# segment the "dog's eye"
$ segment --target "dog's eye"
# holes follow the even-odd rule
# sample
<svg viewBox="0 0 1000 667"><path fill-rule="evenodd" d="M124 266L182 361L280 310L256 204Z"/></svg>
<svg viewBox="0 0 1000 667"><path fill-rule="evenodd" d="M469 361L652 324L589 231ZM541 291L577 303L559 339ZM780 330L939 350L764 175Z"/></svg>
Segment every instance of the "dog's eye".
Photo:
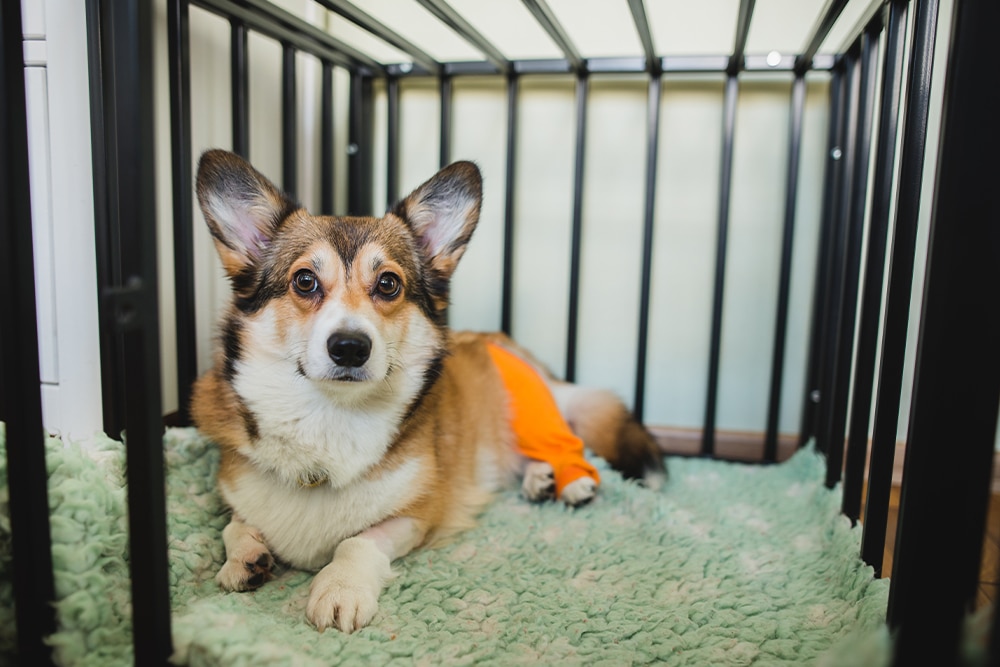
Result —
<svg viewBox="0 0 1000 667"><path fill-rule="evenodd" d="M386 298L393 298L399 295L401 288L401 279L396 275L388 272L379 276L376 286L377 293Z"/></svg>
<svg viewBox="0 0 1000 667"><path fill-rule="evenodd" d="M306 295L314 293L318 288L318 280L315 274L311 271L307 269L301 269L293 275L292 283L293 287L299 294Z"/></svg>

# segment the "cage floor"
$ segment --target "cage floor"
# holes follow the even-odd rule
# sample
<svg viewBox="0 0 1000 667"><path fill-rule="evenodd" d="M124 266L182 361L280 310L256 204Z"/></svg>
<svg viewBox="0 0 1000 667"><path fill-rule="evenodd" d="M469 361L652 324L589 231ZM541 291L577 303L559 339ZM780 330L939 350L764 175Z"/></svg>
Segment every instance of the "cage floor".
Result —
<svg viewBox="0 0 1000 667"><path fill-rule="evenodd" d="M624 481L598 460L604 483L596 502L573 511L556 504L530 505L510 490L486 510L479 525L444 548L418 551L399 561L372 625L349 637L331 629L319 635L304 619L310 574L288 569L253 594L224 594L212 579L222 560L221 530L228 518L214 490L215 448L191 429L168 429L165 439L168 473L169 532L175 661L181 664L300 665L361 664L650 664L732 665L883 664L889 645L883 622L889 580L877 580L858 557L860 532L838 513L840 492L823 487L823 459L807 448L780 465L756 466L686 458L670 459L670 481L657 492ZM123 447L113 440L98 440L88 452L52 439L48 454L59 630L51 639L59 665L131 665L125 495L122 485ZM9 549L1 561L0 614L10 614ZM11 650L13 623L0 622L0 649Z"/></svg>

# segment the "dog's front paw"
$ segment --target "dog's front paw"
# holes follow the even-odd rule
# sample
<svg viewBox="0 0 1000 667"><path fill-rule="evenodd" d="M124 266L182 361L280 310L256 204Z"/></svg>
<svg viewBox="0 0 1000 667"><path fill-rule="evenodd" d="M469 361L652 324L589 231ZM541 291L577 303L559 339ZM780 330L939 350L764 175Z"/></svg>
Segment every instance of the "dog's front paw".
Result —
<svg viewBox="0 0 1000 667"><path fill-rule="evenodd" d="M244 591L255 590L267 581L273 578L274 558L266 548L261 544L261 551L242 554L235 558L228 558L216 576L216 580L222 588L228 591Z"/></svg>
<svg viewBox="0 0 1000 667"><path fill-rule="evenodd" d="M531 461L526 465L522 483L522 494L527 500L537 502L551 499L555 497L555 490L554 471L550 463L539 461Z"/></svg>
<svg viewBox="0 0 1000 667"><path fill-rule="evenodd" d="M389 559L368 540L363 538L352 538L345 541L337 548L333 561L319 572L313 580L306 609L306 618L321 632L329 627L335 627L346 633L351 633L368 625L374 617L378 607L378 597L386 580L391 576Z"/></svg>
<svg viewBox="0 0 1000 667"><path fill-rule="evenodd" d="M569 506L576 507L590 502L596 496L597 485L596 481L590 477L585 476L577 479L567 484L560 495L560 499Z"/></svg>

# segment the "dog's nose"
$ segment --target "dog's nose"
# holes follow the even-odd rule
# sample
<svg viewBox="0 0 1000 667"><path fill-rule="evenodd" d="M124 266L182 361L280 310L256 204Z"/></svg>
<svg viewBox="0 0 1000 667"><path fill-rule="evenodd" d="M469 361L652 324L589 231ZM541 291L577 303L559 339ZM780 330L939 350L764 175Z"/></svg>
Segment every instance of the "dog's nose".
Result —
<svg viewBox="0 0 1000 667"><path fill-rule="evenodd" d="M329 356L338 366L349 367L361 367L368 359L371 352L371 339L363 333L349 332L335 333L328 338L327 345Z"/></svg>

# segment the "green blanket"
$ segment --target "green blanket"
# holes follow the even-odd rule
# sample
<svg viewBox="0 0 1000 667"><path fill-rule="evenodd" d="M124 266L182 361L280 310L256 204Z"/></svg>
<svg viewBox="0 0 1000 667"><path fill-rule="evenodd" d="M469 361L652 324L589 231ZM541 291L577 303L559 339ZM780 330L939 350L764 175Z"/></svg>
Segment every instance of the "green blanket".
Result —
<svg viewBox="0 0 1000 667"><path fill-rule="evenodd" d="M554 503L530 505L513 490L501 494L482 516L479 526L439 549L418 551L395 563L397 575L380 598L380 610L370 626L348 637L332 629L320 634L304 621L310 574L289 569L254 593L223 594L212 579L223 559L221 531L228 519L214 488L217 450L193 429L169 429L164 440L168 472L169 541L175 663L195 665L472 665L620 665L662 663L674 665L733 665L886 664L889 642L883 623L889 581L877 580L858 557L860 532L838 513L840 492L823 487L823 459L808 447L778 466L753 466L697 459L670 459L671 480L656 492L625 481L597 459L603 482L597 500L575 511ZM59 631L50 638L58 664L107 666L132 664L122 444L99 437L84 447L51 438L47 446ZM6 512L6 472L0 473L0 663L13 647L9 523Z"/></svg>

